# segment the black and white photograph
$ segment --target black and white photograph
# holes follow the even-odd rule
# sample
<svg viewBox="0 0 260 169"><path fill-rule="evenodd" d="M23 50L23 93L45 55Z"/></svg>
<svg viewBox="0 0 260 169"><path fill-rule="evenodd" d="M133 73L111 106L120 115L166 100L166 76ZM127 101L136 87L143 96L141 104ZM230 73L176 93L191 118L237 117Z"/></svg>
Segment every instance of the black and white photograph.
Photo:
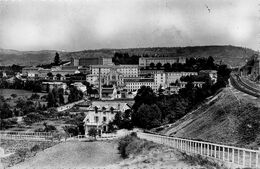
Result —
<svg viewBox="0 0 260 169"><path fill-rule="evenodd" d="M0 169L243 169L260 169L260 0L0 0Z"/></svg>

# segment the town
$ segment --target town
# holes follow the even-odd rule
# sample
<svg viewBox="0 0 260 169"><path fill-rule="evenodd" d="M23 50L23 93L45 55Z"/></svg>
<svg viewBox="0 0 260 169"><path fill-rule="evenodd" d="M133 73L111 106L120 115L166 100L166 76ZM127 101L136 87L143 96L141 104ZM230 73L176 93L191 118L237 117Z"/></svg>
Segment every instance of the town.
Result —
<svg viewBox="0 0 260 169"><path fill-rule="evenodd" d="M0 169L75 169L96 168L118 169L157 168L194 169L203 168L218 169L241 168L260 168L260 59L259 46L255 35L258 30L256 24L258 20L257 13L259 6L255 1L238 1L228 0L216 2L210 1L149 0L113 1L100 0L96 1L47 0L37 1L12 0L14 1L0 1L0 18L1 22L0 33Z"/></svg>

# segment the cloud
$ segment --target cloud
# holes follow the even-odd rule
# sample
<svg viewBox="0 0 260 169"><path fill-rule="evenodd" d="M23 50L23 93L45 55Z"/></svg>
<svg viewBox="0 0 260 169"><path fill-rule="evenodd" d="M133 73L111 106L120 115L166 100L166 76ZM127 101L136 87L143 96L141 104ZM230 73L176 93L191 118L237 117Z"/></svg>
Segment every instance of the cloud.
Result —
<svg viewBox="0 0 260 169"><path fill-rule="evenodd" d="M29 0L27 1L0 1L0 47L24 50L56 49L75 50L99 48L118 48L137 47L203 45L226 44L241 46L246 46L252 48L257 49L257 42L256 35L259 27L257 18L258 14L257 0L246 1L242 0L196 0L187 0L183 1L177 0L80 0L73 1L69 0L59 1L49 0L41 1Z"/></svg>

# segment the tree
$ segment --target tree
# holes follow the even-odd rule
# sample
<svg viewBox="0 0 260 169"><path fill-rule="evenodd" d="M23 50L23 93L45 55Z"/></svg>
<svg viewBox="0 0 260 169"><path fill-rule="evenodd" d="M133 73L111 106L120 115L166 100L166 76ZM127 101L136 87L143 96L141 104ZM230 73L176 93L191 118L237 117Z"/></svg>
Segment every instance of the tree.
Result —
<svg viewBox="0 0 260 169"><path fill-rule="evenodd" d="M68 101L69 103L81 100L83 98L83 94L82 91L78 90L75 86L71 87L70 88L70 93L68 97Z"/></svg>
<svg viewBox="0 0 260 169"><path fill-rule="evenodd" d="M156 64L156 66L157 70L161 69L162 65L160 62Z"/></svg>
<svg viewBox="0 0 260 169"><path fill-rule="evenodd" d="M58 91L58 99L60 104L65 104L64 97L64 89L63 88L59 88Z"/></svg>
<svg viewBox="0 0 260 169"><path fill-rule="evenodd" d="M17 94L11 94L11 97L16 98L17 96Z"/></svg>
<svg viewBox="0 0 260 169"><path fill-rule="evenodd" d="M60 74L56 74L57 80L61 80L62 75Z"/></svg>
<svg viewBox="0 0 260 169"><path fill-rule="evenodd" d="M13 117L13 113L10 108L10 106L6 103L4 101L4 103L0 105L0 119L3 119Z"/></svg>
<svg viewBox="0 0 260 169"><path fill-rule="evenodd" d="M54 59L54 65L57 65L55 66L59 65L60 61L60 58L58 53L56 51Z"/></svg>
<svg viewBox="0 0 260 169"><path fill-rule="evenodd" d="M52 79L53 78L53 74L50 72L48 72L47 75L49 79Z"/></svg>
<svg viewBox="0 0 260 169"><path fill-rule="evenodd" d="M90 128L88 131L88 135L95 138L95 140L98 133L97 129L95 128Z"/></svg>
<svg viewBox="0 0 260 169"><path fill-rule="evenodd" d="M47 103L48 101L47 106L50 107L55 107L56 103L56 102L55 98L52 92L49 92L47 98Z"/></svg>
<svg viewBox="0 0 260 169"><path fill-rule="evenodd" d="M164 67L165 71L170 71L171 69L171 64L170 63L166 63L165 65L164 63Z"/></svg>
<svg viewBox="0 0 260 169"><path fill-rule="evenodd" d="M153 62L151 64L150 62L150 66L153 70L155 66L155 64Z"/></svg>
<svg viewBox="0 0 260 169"><path fill-rule="evenodd" d="M134 117L133 122L135 126L140 127L145 129L149 129L160 126L161 124L160 119L161 121L161 112L157 105L154 104L150 106L151 105L142 104L139 108L137 112Z"/></svg>
<svg viewBox="0 0 260 169"><path fill-rule="evenodd" d="M137 94L134 99L135 101L134 105L133 106L133 111L136 112L141 105L144 104L151 105L156 103L156 96L152 89L150 88L152 87L146 86L140 86L142 87L138 90Z"/></svg>

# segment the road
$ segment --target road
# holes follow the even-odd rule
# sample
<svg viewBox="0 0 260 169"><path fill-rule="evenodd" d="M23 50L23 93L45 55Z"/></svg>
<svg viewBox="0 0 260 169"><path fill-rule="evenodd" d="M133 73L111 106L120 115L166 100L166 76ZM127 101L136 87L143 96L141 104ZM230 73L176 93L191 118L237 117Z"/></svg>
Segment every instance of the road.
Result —
<svg viewBox="0 0 260 169"><path fill-rule="evenodd" d="M106 142L102 142L99 141L95 142L68 142L62 143L50 148L43 151L39 153L34 157L25 161L25 162L19 164L12 167L12 169L53 169L58 169L56 168L68 169L99 168L122 161L121 160L117 150L117 143L114 141Z"/></svg>

